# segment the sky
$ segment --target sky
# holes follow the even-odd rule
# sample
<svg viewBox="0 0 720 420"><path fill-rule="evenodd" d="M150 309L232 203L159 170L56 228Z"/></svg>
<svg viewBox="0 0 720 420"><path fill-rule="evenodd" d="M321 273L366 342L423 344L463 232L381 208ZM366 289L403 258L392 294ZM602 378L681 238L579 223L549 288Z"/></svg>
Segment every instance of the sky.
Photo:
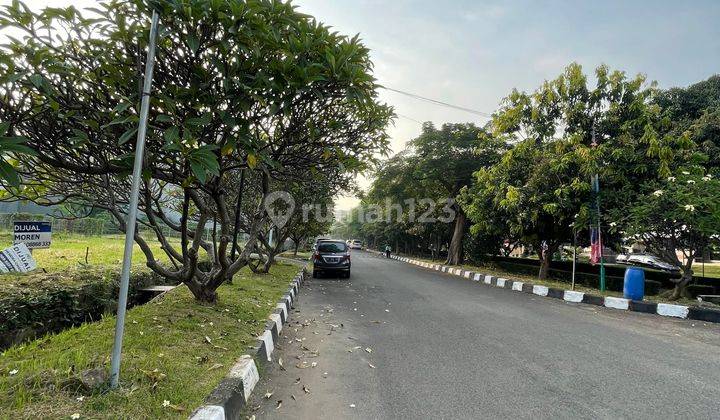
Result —
<svg viewBox="0 0 720 420"><path fill-rule="evenodd" d="M531 92L544 81L558 76L567 64L578 61L589 74L602 63L632 75L642 73L662 87L686 86L720 72L720 4L719 0L575 1L546 0L542 1L422 0L294 0L300 11L312 15L341 33L352 36L358 33L370 50L375 67L375 76L381 85L491 114L513 87ZM380 99L394 106L399 117L389 129L393 152L401 152L406 142L420 134L421 121L431 121L438 126L447 122L473 122L483 125L488 119L477 115L416 100L391 91L381 90ZM93 6L94 0L26 0L30 6ZM337 208L345 211L358 203L355 197L338 197ZM359 184L363 187L370 185L367 177L360 177ZM11 0L0 0L1 5Z"/></svg>

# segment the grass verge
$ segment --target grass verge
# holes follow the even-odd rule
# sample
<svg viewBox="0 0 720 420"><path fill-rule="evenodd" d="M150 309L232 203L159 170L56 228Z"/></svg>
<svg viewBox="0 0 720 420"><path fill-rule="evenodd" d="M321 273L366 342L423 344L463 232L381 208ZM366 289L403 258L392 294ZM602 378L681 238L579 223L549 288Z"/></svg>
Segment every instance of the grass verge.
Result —
<svg viewBox="0 0 720 420"><path fill-rule="evenodd" d="M101 368L108 370L115 323L112 316L11 348L0 354L0 418L67 418L77 413L82 418L186 418L225 375L230 367L262 331L268 317L299 267L279 264L272 268L270 274L258 275L244 269L236 275L232 285L224 285L218 289L219 301L214 305L202 304L195 301L189 291L182 286L147 304L133 308L128 313L124 342L120 390L84 392L77 379L80 372L86 369Z"/></svg>

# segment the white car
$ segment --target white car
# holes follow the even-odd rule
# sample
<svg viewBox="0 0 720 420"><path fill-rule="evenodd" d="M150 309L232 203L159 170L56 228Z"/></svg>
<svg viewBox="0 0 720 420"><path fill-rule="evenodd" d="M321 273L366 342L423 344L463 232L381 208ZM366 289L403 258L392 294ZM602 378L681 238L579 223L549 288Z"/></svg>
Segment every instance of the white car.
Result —
<svg viewBox="0 0 720 420"><path fill-rule="evenodd" d="M362 249L362 241L356 239L354 240L349 241L348 245L349 245L351 249Z"/></svg>
<svg viewBox="0 0 720 420"><path fill-rule="evenodd" d="M641 254L632 254L628 255L618 255L616 261L619 263L623 263L627 264L647 267L664 271L675 273L680 271L680 268L672 265L653 255Z"/></svg>

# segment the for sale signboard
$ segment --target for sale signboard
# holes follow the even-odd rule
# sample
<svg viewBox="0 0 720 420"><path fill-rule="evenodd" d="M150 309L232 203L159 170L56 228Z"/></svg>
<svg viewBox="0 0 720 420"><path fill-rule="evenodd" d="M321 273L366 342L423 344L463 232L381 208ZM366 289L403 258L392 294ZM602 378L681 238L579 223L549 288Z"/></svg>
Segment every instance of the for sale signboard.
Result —
<svg viewBox="0 0 720 420"><path fill-rule="evenodd" d="M0 252L0 273L17 272L25 273L34 270L38 266L33 258L29 248L23 243L18 243Z"/></svg>
<svg viewBox="0 0 720 420"><path fill-rule="evenodd" d="M49 248L51 244L51 223L42 221L14 221L14 244L24 243L29 249Z"/></svg>

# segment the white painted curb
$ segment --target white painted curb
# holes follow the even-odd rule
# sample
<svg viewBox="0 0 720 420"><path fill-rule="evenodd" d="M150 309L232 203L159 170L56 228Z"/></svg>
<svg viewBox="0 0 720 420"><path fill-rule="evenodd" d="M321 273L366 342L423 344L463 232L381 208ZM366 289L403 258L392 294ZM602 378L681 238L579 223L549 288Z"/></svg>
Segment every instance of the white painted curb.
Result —
<svg viewBox="0 0 720 420"><path fill-rule="evenodd" d="M584 293L583 292L571 291L566 290L565 292L564 290L564 300L569 302L580 303L581 303L584 297Z"/></svg>
<svg viewBox="0 0 720 420"><path fill-rule="evenodd" d="M285 304L279 303L275 305L277 309L281 309L283 313L284 317L284 319L288 320L288 314L287 307Z"/></svg>
<svg viewBox="0 0 720 420"><path fill-rule="evenodd" d="M618 309L623 310L629 310L629 300L624 298L610 297L609 296L604 298L604 304L606 307Z"/></svg>
<svg viewBox="0 0 720 420"><path fill-rule="evenodd" d="M247 401L252 391L259 381L259 373L254 361L251 356L247 355L241 357L240 361L234 365L229 374L228 377L241 379L243 384L244 398Z"/></svg>
<svg viewBox="0 0 720 420"><path fill-rule="evenodd" d="M687 318L690 309L686 306L672 304L658 303L657 308L657 314L664 316L674 317L681 318Z"/></svg>
<svg viewBox="0 0 720 420"><path fill-rule="evenodd" d="M484 283L489 285L491 284L492 276L490 275L486 275L484 278Z"/></svg>
<svg viewBox="0 0 720 420"><path fill-rule="evenodd" d="M282 330L282 319L280 315L275 313L274 313L269 316L270 321L271 319L275 324L277 328L278 332L279 335Z"/></svg>
<svg viewBox="0 0 720 420"><path fill-rule="evenodd" d="M512 290L517 291L522 291L523 285L525 283L516 281L512 283Z"/></svg>
<svg viewBox="0 0 720 420"><path fill-rule="evenodd" d="M225 420L225 412L222 406L209 405L200 407L190 418L190 420Z"/></svg>
<svg viewBox="0 0 720 420"><path fill-rule="evenodd" d="M533 285L533 294L541 296L547 296L549 291L549 288L545 286L539 285Z"/></svg>
<svg viewBox="0 0 720 420"><path fill-rule="evenodd" d="M270 330L264 330L264 331L258 338L263 341L265 346L266 352L268 356L268 361L271 361L271 354L273 353L274 349L272 334Z"/></svg>
<svg viewBox="0 0 720 420"><path fill-rule="evenodd" d="M506 283L507 279L503 278L498 278L497 281L497 287L499 287L504 288Z"/></svg>
<svg viewBox="0 0 720 420"><path fill-rule="evenodd" d="M480 281L483 276L481 273L475 273L473 280L476 281Z"/></svg>

